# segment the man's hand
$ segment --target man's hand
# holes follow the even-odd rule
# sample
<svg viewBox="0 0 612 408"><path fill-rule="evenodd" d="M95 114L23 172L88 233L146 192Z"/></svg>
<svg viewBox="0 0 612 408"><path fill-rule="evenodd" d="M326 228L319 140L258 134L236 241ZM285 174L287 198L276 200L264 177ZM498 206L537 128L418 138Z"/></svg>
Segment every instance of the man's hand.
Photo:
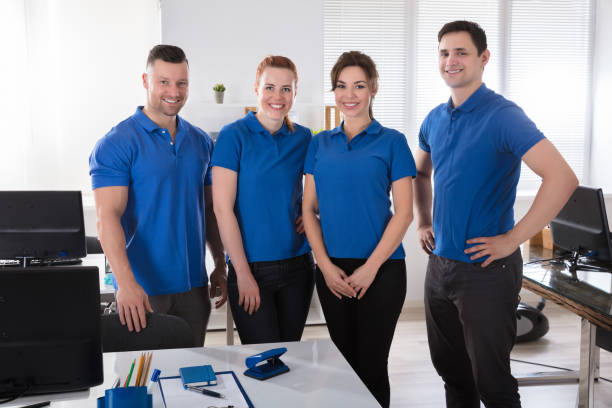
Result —
<svg viewBox="0 0 612 408"><path fill-rule="evenodd" d="M345 282L349 284L358 294L358 299L361 299L375 278L379 268L374 267L370 265L367 262L355 270L351 276L345 279Z"/></svg>
<svg viewBox="0 0 612 408"><path fill-rule="evenodd" d="M216 267L210 276L210 285L209 294L211 299L217 297L217 288L221 289L221 297L215 301L215 308L219 308L226 302L227 298L227 278L224 264Z"/></svg>
<svg viewBox="0 0 612 408"><path fill-rule="evenodd" d="M464 251L467 254L474 254L469 259L474 260L489 255L489 256L480 266L485 267L495 260L503 258L508 256L514 252L518 247L520 245L513 240L509 233L499 235L490 237L481 237L470 239L466 241L469 244L478 244L469 248Z"/></svg>
<svg viewBox="0 0 612 408"><path fill-rule="evenodd" d="M300 234L304 233L305 230L304 227L302 216L298 216L295 223L296 223L296 230L298 234Z"/></svg>
<svg viewBox="0 0 612 408"><path fill-rule="evenodd" d="M146 312L152 313L153 311L149 303L148 296L142 287L137 282L130 283L119 286L116 294L117 310L119 315L120 321L122 325L126 325L131 333L134 329L139 333L142 328L146 328Z"/></svg>
<svg viewBox="0 0 612 408"><path fill-rule="evenodd" d="M319 265L327 286L334 295L340 299L342 299L342 295L349 297L355 297L358 293L344 280L348 278L347 277L346 273L340 268L332 263L324 268Z"/></svg>
<svg viewBox="0 0 612 408"><path fill-rule="evenodd" d="M237 281L239 293L239 300L238 305L243 306L245 311L251 315L259 309L261 300L258 286L251 272L249 270L248 273L238 274L237 272Z"/></svg>
<svg viewBox="0 0 612 408"><path fill-rule="evenodd" d="M417 231L417 235L419 243L424 251L431 256L435 247L435 239L432 225L426 225L418 228Z"/></svg>

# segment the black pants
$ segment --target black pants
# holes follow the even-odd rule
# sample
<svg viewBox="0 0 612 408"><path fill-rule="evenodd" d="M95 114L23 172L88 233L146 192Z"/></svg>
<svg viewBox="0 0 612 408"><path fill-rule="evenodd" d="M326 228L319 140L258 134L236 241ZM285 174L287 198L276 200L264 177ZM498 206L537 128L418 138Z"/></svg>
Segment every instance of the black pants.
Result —
<svg viewBox="0 0 612 408"><path fill-rule="evenodd" d="M259 309L251 315L246 312L243 306L238 306L239 294L235 269L229 264L228 281L228 290L229 302L240 339L242 344L295 341L300 341L312 298L314 283L314 264L312 255L309 253L298 257L276 261L249 263L250 269L259 287L261 301Z"/></svg>
<svg viewBox="0 0 612 408"><path fill-rule="evenodd" d="M428 339L432 362L445 384L447 407L479 408L481 399L487 408L520 407L518 385L510 370L510 353L516 338L516 309L522 281L522 258L519 250L509 256L493 262L484 269L479 264L471 264L431 255L428 264L425 285L425 305Z"/></svg>
<svg viewBox="0 0 612 408"><path fill-rule="evenodd" d="M193 336L193 347L202 347L204 344L208 321L211 311L211 302L210 302L208 285L200 287L194 288L186 292L173 294L153 295L149 297L149 302L154 312L174 315L182 318L188 323L192 330Z"/></svg>
<svg viewBox="0 0 612 408"><path fill-rule="evenodd" d="M387 366L389 353L395 329L406 296L406 268L404 259L386 261L379 270L376 277L362 299L343 297L339 299L328 289L321 271L317 268L316 280L317 290L331 338L351 366L380 404L384 407L388 407L390 403L390 389ZM332 262L343 270L350 276L356 268L365 263L365 259L331 258Z"/></svg>

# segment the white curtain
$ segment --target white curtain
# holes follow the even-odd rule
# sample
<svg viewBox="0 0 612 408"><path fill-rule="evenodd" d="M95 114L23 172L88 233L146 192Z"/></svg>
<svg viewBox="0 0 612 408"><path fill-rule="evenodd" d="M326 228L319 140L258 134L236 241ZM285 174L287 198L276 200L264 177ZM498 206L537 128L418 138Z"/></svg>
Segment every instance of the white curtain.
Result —
<svg viewBox="0 0 612 408"><path fill-rule="evenodd" d="M90 193L88 170L88 156L95 142L115 124L130 115L138 104L143 104L144 96L140 78L145 66L148 50L160 42L161 32L159 0L132 0L128 2L119 0L4 0L0 6L0 32L3 54L0 72L5 90L0 101L0 117L3 128L0 132L0 189L62 189L83 190L86 195Z"/></svg>

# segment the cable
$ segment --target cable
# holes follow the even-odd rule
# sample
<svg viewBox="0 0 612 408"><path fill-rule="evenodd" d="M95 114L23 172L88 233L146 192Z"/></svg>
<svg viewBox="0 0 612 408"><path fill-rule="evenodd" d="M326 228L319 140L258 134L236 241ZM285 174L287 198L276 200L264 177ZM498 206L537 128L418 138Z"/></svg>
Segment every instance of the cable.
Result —
<svg viewBox="0 0 612 408"><path fill-rule="evenodd" d="M573 370L568 368L538 363L522 360L511 358L510 360L514 362L522 363L532 365L545 367L550 368L567 371L575 371ZM603 380L612 383L612 380L601 376L597 378L600 380Z"/></svg>

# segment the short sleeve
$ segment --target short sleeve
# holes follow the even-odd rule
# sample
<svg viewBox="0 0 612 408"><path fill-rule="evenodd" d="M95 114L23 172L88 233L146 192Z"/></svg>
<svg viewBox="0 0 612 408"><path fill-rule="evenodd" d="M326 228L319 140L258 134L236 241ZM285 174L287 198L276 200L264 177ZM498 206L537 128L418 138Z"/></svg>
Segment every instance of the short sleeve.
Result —
<svg viewBox="0 0 612 408"><path fill-rule="evenodd" d="M516 157L520 158L537 143L545 138L542 132L536 127L534 122L530 120L521 108L513 104L500 110L496 116L496 122L499 123L499 131L497 143L498 150L505 152L511 153Z"/></svg>
<svg viewBox="0 0 612 408"><path fill-rule="evenodd" d="M429 116L427 116L421 125L419 132L418 138L419 140L419 147L426 152L430 153L431 151L428 141L428 137L427 126Z"/></svg>
<svg viewBox="0 0 612 408"><path fill-rule="evenodd" d="M231 127L225 126L220 132L217 139L212 157L212 166L216 166L226 168L239 173L240 167L241 144L237 132L233 129Z"/></svg>
<svg viewBox="0 0 612 408"><path fill-rule="evenodd" d="M212 157L214 153L214 144L211 138L205 132L205 140L207 147L207 151L209 155L208 165L206 173L204 179L204 186L208 186L212 185Z"/></svg>
<svg viewBox="0 0 612 408"><path fill-rule="evenodd" d="M406 138L403 134L398 132L398 133L394 135L394 139L392 144L391 173L391 181L393 182L405 177L416 177L416 165L412 154L407 142Z"/></svg>
<svg viewBox="0 0 612 408"><path fill-rule="evenodd" d="M318 150L319 138L316 136L311 139L307 152L304 164L304 174L314 174L314 170L316 165L316 158Z"/></svg>
<svg viewBox="0 0 612 408"><path fill-rule="evenodd" d="M109 134L97 142L89 158L89 164L92 186L92 190L103 187L114 186L130 186L131 161L129 151L118 143L118 140Z"/></svg>

